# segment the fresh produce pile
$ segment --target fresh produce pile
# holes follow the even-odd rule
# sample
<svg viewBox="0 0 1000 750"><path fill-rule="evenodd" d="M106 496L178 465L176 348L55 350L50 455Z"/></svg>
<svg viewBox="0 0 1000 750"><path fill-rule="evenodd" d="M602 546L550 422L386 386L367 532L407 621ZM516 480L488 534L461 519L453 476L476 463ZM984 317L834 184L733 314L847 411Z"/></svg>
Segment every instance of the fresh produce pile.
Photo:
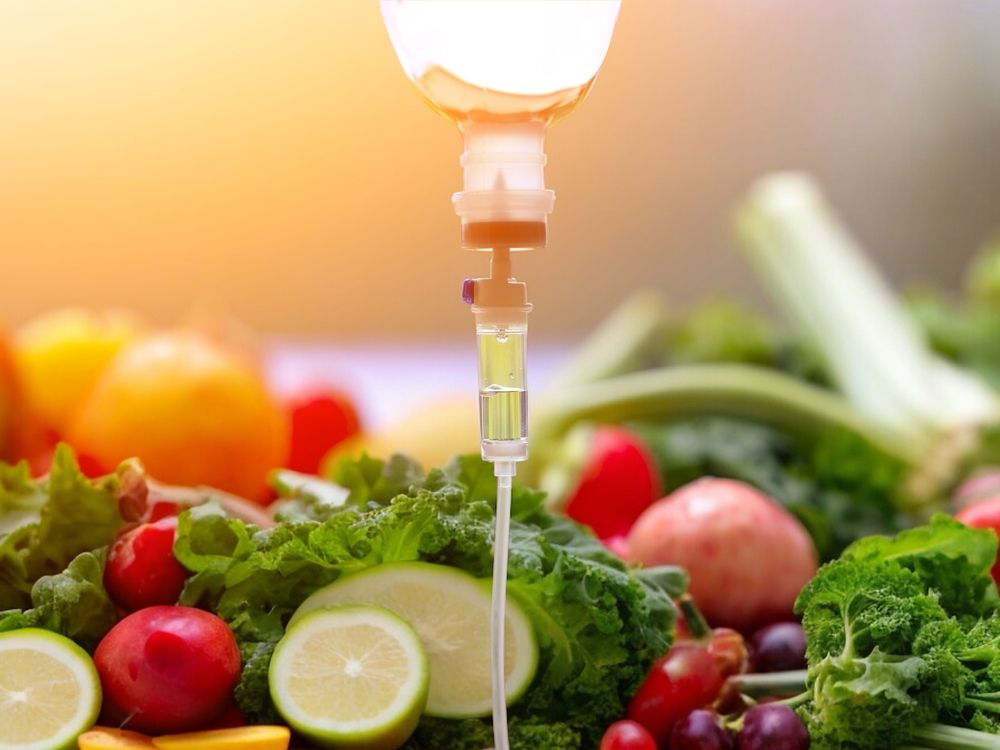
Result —
<svg viewBox="0 0 1000 750"><path fill-rule="evenodd" d="M294 727L303 737L334 746L482 749L489 744L488 616L495 482L490 467L473 456L425 474L409 460L341 462L333 483L287 471L276 473L276 522L263 529L225 512L208 490L198 503L148 481L136 463L125 463L116 474L90 481L79 470L69 449L61 448L46 479L31 480L26 464L0 467L0 595L7 610L0 614L0 645L29 650L43 632L63 663L91 665L81 647L92 653L98 679L82 680L76 696L84 707L69 729L81 733L100 715L102 724L168 736L233 723ZM577 748L594 746L673 638L674 597L684 592L687 577L677 568L630 570L581 526L543 510L541 494L519 486L513 496L509 629L512 735L517 747ZM368 728L324 714L302 685L314 663L322 674L320 694L374 719ZM329 654L370 642L381 644L339 662ZM32 700L44 694L46 685L29 681L18 690ZM400 705L365 705L408 687ZM337 640L345 621L359 621L346 645ZM387 664L385 638L398 646L400 663ZM0 659L0 686L9 678Z"/></svg>
<svg viewBox="0 0 1000 750"><path fill-rule="evenodd" d="M125 459L137 457L162 482L188 486L208 485L260 502L270 501L267 473L280 466L303 472L316 473L329 449L360 431L359 416L350 398L331 383L305 380L279 392L268 384L256 342L238 324L220 319L198 319L176 328L156 330L131 313L70 308L52 311L24 324L7 340L0 330L0 458L28 461L36 477L47 472L56 446L61 440L74 445L81 466L90 477L110 473Z"/></svg>
<svg viewBox="0 0 1000 750"><path fill-rule="evenodd" d="M649 294L632 298L586 342L535 406L531 461L522 467L513 493L506 663L513 749L566 750L956 750L1000 747L1000 561L1000 245L985 249L970 269L965 299L958 301L925 287L897 297L804 176L775 174L753 187L736 219L742 245L789 327L721 299L676 318ZM329 391L274 395L254 354L234 333L185 329L150 333L130 319L74 313L41 320L19 331L0 367L0 417L7 455L29 460L0 466L0 748L42 749L283 750L291 744L349 750L483 750L491 745L487 640L496 484L490 467L474 456L476 431L440 409L416 419L434 429L360 436L350 401ZM379 461L365 447L397 445L425 455L460 454L444 468L426 470L403 454Z"/></svg>

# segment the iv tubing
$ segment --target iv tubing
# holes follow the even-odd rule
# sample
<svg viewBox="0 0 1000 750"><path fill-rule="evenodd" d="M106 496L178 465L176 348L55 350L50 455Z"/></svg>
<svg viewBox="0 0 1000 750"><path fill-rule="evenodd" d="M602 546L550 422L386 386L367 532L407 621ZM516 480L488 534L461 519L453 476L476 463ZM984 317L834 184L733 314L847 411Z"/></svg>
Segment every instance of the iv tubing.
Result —
<svg viewBox="0 0 1000 750"><path fill-rule="evenodd" d="M505 620L508 556L508 546L511 510L511 487L517 464L512 461L496 461L493 466L497 480L496 527L495 533L491 623L491 675L493 714L494 750L509 750L505 680Z"/></svg>

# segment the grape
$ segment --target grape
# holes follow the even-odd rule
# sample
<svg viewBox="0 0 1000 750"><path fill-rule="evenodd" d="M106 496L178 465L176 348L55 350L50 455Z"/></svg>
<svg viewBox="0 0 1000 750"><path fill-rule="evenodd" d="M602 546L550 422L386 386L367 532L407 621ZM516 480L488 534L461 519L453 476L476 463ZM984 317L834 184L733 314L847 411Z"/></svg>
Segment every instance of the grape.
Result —
<svg viewBox="0 0 1000 750"><path fill-rule="evenodd" d="M784 622L773 624L759 630L753 634L750 642L754 672L771 672L803 669L807 666L805 657L806 639L801 625L795 622Z"/></svg>
<svg viewBox="0 0 1000 750"><path fill-rule="evenodd" d="M669 743L670 750L732 750L734 746L732 737L718 722L716 714L711 711L702 709L693 711L674 725Z"/></svg>
<svg viewBox="0 0 1000 750"><path fill-rule="evenodd" d="M806 750L809 746L809 736L805 727L793 710L784 704L773 703L754 707L745 714L742 728L737 739L739 750Z"/></svg>
<svg viewBox="0 0 1000 750"><path fill-rule="evenodd" d="M606 730L600 745L600 750L658 750L655 741L646 729L635 721L623 720L614 723Z"/></svg>

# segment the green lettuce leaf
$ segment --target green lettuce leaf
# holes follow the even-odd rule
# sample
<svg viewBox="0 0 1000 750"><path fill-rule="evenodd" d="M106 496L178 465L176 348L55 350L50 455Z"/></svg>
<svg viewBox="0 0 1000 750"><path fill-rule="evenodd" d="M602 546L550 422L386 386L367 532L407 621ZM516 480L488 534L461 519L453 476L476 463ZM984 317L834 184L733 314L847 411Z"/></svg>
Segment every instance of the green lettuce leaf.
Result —
<svg viewBox="0 0 1000 750"><path fill-rule="evenodd" d="M297 606L313 591L338 578L385 562L419 560L454 566L486 579L491 574L496 486L491 467L475 456L459 458L446 468L419 475L413 463L399 457L383 463L370 458L340 464L334 473L351 495L344 506L312 507L315 520L287 523L264 532L206 510L182 515L174 554L193 574L182 596L182 603L207 607L227 621L239 640L247 664L236 698L252 721L274 720L265 678L271 650ZM514 486L508 586L532 620L540 647L540 668L533 685L512 710L513 748L575 748L596 746L606 725L624 713L623 699L636 690L652 662L669 647L675 610L664 586L674 593L685 584L682 572L665 570L640 579L584 529L567 519L554 517L542 511L543 494L520 486ZM488 736L488 721L447 722L425 720L406 748L466 747L447 738Z"/></svg>
<svg viewBox="0 0 1000 750"><path fill-rule="evenodd" d="M49 476L41 480L32 480L25 462L15 466L0 465L0 609L23 609L30 606L32 585L43 576L59 574L78 554L107 545L122 522L115 494L118 481L116 475L92 482L81 473L71 450L63 444L56 451Z"/></svg>
<svg viewBox="0 0 1000 750"><path fill-rule="evenodd" d="M0 632L27 627L43 628L69 637L88 650L92 650L117 620L117 610L103 586L104 550L81 553L72 560L66 570L58 574L40 578L31 589L31 609L0 612Z"/></svg>

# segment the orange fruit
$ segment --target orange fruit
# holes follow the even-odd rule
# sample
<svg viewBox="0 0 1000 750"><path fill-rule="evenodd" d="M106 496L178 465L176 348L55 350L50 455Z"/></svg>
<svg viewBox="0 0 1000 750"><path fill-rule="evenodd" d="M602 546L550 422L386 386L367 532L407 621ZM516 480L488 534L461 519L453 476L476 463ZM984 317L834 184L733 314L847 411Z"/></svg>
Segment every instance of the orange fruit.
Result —
<svg viewBox="0 0 1000 750"><path fill-rule="evenodd" d="M44 429L52 430L57 434L64 434L80 405L87 397L103 371L119 351L138 337L144 326L135 315L121 310L95 311L83 308L62 308L40 315L19 328L13 342L13 351L26 413Z"/></svg>
<svg viewBox="0 0 1000 750"><path fill-rule="evenodd" d="M102 465L112 466L129 457L138 457L151 475L164 482L182 485L208 485L256 500L265 499L267 472L284 464L288 451L288 426L284 412L269 392L262 376L244 355L197 332L176 330L145 337L126 347L106 369L78 413L70 432L71 442Z"/></svg>

